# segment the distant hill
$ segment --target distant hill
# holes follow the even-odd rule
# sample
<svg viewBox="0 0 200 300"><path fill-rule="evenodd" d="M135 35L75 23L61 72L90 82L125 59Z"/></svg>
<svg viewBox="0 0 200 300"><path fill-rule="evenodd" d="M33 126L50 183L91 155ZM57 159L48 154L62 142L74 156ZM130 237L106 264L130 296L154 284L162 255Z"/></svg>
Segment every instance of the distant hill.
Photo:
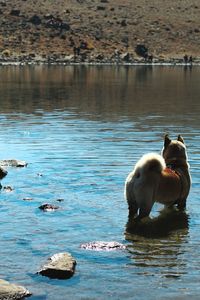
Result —
<svg viewBox="0 0 200 300"><path fill-rule="evenodd" d="M49 56L70 55L79 55L81 50L82 54L99 57L116 55L116 53L130 53L137 56L135 49L137 45L144 45L148 49L148 53L160 58L173 57L181 57L185 54L191 55L195 57L200 57L200 0L170 0L166 1L160 0L154 0L150 1L144 0L137 1L131 0L18 0L0 0L0 54L7 55L28 55L32 56L39 55L43 57Z"/></svg>

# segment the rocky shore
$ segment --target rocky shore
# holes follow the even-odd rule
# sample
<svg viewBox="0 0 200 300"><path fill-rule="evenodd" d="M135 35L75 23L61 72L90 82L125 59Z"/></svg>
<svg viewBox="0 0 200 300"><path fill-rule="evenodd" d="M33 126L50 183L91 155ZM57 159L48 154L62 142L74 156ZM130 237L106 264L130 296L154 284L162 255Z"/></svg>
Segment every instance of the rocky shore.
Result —
<svg viewBox="0 0 200 300"><path fill-rule="evenodd" d="M137 58L132 55L128 53L123 53L116 56L115 54L110 56L99 55L97 56L89 56L83 55L85 56L74 57L73 55L65 56L53 55L45 58L38 55L34 57L29 55L23 56L14 56L7 58L0 56L0 66L11 65L19 66L28 65L156 65L183 65L185 66L200 65L200 57L193 58L191 62L189 61L185 61L184 57L177 58L173 57L165 58L160 58L146 59L142 57Z"/></svg>

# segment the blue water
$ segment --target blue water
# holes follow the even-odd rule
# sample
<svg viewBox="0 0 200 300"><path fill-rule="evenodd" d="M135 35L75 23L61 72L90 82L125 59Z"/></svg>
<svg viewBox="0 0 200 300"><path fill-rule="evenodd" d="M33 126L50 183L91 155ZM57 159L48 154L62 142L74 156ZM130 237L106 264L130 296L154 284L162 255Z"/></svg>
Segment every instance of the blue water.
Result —
<svg viewBox="0 0 200 300"><path fill-rule="evenodd" d="M16 158L28 162L27 168L19 168L7 167L8 175L2 182L3 187L11 186L13 191L0 190L1 223L0 228L0 278L25 286L33 293L32 300L47 299L55 300L74 299L155 299L199 299L199 284L200 268L199 247L200 241L199 162L200 154L199 119L200 71L198 67L189 68L177 67L46 67L0 67L0 101L1 107L0 122L0 159ZM139 157L148 152L160 152L163 144L162 138L166 131L174 138L181 133L186 141L192 178L192 188L188 199L186 215L189 224L185 228L177 229L162 237L133 235L129 236L125 233L128 213L127 205L123 197L124 180ZM55 280L35 274L50 255L65 251L70 252L77 260L76 273L70 280ZM83 242L102 241L116 241L127 245L127 250L104 252L82 250L80 246ZM42 212L38 207L45 202L60 206L59 210L51 212ZM162 206L155 205L151 216L157 216Z"/></svg>

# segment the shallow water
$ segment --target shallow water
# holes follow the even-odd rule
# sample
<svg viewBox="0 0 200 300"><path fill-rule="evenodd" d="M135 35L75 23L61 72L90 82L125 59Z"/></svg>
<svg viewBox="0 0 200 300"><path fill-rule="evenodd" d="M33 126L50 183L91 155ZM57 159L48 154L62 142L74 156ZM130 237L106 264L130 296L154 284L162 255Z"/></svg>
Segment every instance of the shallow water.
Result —
<svg viewBox="0 0 200 300"><path fill-rule="evenodd" d="M31 67L0 67L0 92L1 114L0 141L1 159L13 158L28 161L28 168L8 168L8 175L2 182L3 187L10 186L15 189L11 192L1 191L0 196L1 219L0 232L0 278L23 285L33 293L32 299L62 299L189 299L199 299L200 258L199 254L200 234L199 174L200 142L199 133L200 123L199 119L200 71L198 67L189 68L179 67L88 67L84 66L58 67L29 66ZM143 154L152 151L160 152L164 132L169 132L174 139L180 132L186 141L192 178L192 187L188 200L186 213L178 217L169 215L161 225L165 228L160 235L150 231L147 236L125 234L128 211L123 196L124 181L137 159ZM36 274L48 256L68 250L77 260L76 274L68 280L49 279ZM126 250L103 252L85 250L80 247L81 243L100 241L115 241L128 245ZM60 206L59 210L52 212L43 212L37 208L45 202ZM162 206L154 205L152 217L158 216Z"/></svg>

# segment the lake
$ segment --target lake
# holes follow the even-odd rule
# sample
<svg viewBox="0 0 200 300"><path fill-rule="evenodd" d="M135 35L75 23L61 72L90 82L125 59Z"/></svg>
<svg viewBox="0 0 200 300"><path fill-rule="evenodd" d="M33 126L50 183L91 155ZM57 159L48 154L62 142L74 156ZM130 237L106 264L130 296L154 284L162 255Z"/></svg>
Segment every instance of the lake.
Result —
<svg viewBox="0 0 200 300"><path fill-rule="evenodd" d="M200 117L200 67L166 66L30 66L23 67L8 66L0 66L0 101L1 107L0 148L1 152L0 159L14 159L25 160L29 165L25 168L7 168L9 174L2 181L3 188L0 193L1 222L0 229L0 278L25 286L33 293L30 300L101 299L199 299L200 259L200 204L199 200L200 182ZM192 178L192 186L187 203L187 210L176 221L172 216L168 216L164 223L171 226L169 231L156 235L150 232L148 236L127 233L128 209L123 193L125 179L137 160L147 152L160 152L163 145L163 137L166 132L174 139L181 133L186 142ZM38 275L37 272L49 256L64 251L70 252L77 260L75 276L67 280L57 280ZM116 241L127 246L126 250L110 251L91 251L80 248L81 244L94 241ZM43 212L38 207L45 203L59 205L59 209L52 212ZM152 217L159 216L162 205L153 206ZM11 186L14 191L6 192L5 186Z"/></svg>

